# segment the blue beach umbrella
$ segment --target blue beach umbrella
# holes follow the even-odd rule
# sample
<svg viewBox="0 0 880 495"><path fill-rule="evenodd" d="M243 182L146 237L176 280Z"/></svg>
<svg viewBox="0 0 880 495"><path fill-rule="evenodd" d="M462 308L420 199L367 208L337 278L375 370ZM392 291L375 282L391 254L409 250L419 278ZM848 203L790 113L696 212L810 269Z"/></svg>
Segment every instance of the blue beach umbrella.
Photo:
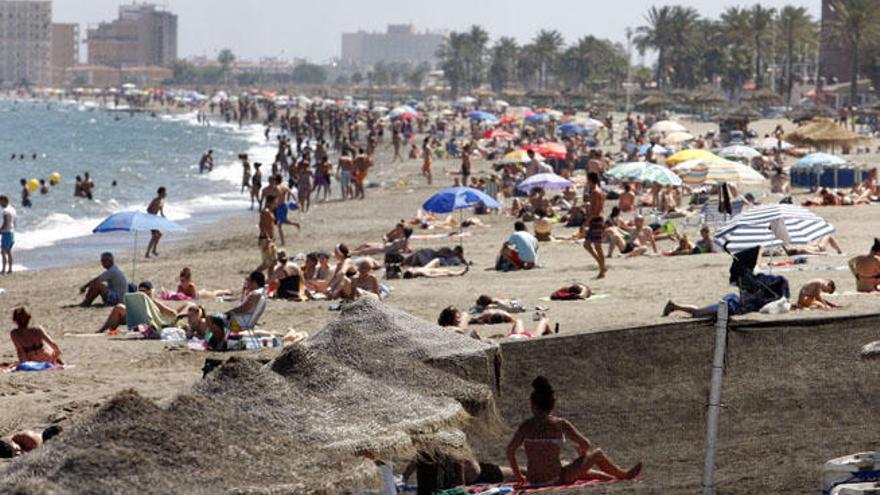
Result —
<svg viewBox="0 0 880 495"><path fill-rule="evenodd" d="M595 130L589 129L574 123L566 123L558 128L559 132L564 135L570 135L577 134L584 135L592 133Z"/></svg>
<svg viewBox="0 0 880 495"><path fill-rule="evenodd" d="M450 213L458 209L460 214L459 231L459 240L460 246L463 242L462 230L462 211L468 208L472 208L479 205L492 209L499 209L503 207L498 201L492 198L481 191L470 187L454 187L439 191L425 202L422 207L425 211L433 213Z"/></svg>
<svg viewBox="0 0 880 495"><path fill-rule="evenodd" d="M490 113L482 111L473 111L468 113L468 118L475 121L482 122L497 122L499 118Z"/></svg>
<svg viewBox="0 0 880 495"><path fill-rule="evenodd" d="M144 212L134 211L127 211L113 214L108 217L93 229L93 233L104 233L124 231L135 233L134 238L133 266L131 278L135 277L137 251L137 232L157 230L162 231L180 231L185 230L182 226L161 216L149 214Z"/></svg>
<svg viewBox="0 0 880 495"><path fill-rule="evenodd" d="M542 123L551 120L551 115L544 113L539 113L526 117L526 122L532 124L538 123Z"/></svg>
<svg viewBox="0 0 880 495"><path fill-rule="evenodd" d="M795 163L795 167L800 168L810 168L823 165L838 165L845 164L846 160L837 156L825 153L813 153L808 155L807 155L800 159Z"/></svg>

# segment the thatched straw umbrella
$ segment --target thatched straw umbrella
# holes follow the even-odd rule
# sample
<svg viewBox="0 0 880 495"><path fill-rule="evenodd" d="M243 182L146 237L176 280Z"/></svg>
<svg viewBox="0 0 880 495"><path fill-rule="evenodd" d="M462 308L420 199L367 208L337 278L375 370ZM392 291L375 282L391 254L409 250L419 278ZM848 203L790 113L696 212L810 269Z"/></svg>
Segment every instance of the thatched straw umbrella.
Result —
<svg viewBox="0 0 880 495"><path fill-rule="evenodd" d="M637 103L637 106L646 109L657 111L671 106L675 103L665 96L660 94L653 94L655 95L650 95L644 98Z"/></svg>
<svg viewBox="0 0 880 495"><path fill-rule="evenodd" d="M492 387L497 385L500 362L498 347L448 331L375 302L360 301L346 307L340 319L302 345L287 348L268 364L245 358L233 358L163 408L133 392L120 393L93 416L77 424L48 445L9 466L0 482L0 493L257 493L315 494L355 487L376 476L376 466L364 456L383 459L408 458L420 454L469 458L470 450L463 430L473 418L466 410L479 414L481 423L497 423Z"/></svg>
<svg viewBox="0 0 880 495"><path fill-rule="evenodd" d="M777 93L767 89L761 89L750 93L743 98L744 101L763 107L775 104L778 104L782 102L782 97Z"/></svg>
<svg viewBox="0 0 880 495"><path fill-rule="evenodd" d="M833 149L835 146L847 147L853 146L865 138L856 134L828 119L816 119L786 135L785 136L786 141L796 145L824 148L829 147Z"/></svg>
<svg viewBox="0 0 880 495"><path fill-rule="evenodd" d="M834 118L836 115L835 111L826 105L818 104L803 104L794 107L785 114L786 118L797 124L819 118Z"/></svg>

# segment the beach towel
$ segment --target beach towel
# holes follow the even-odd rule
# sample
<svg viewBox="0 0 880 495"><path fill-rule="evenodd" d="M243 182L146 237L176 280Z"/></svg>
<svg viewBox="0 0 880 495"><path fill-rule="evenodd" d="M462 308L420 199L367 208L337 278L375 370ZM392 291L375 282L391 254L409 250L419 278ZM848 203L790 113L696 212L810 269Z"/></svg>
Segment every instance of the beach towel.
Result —
<svg viewBox="0 0 880 495"><path fill-rule="evenodd" d="M415 234L410 237L410 240L416 240L414 241L425 240L445 239L450 238L463 238L470 237L472 234L469 232L452 232L448 233L422 234Z"/></svg>
<svg viewBox="0 0 880 495"><path fill-rule="evenodd" d="M129 293L124 296L124 302L126 309L126 326L131 330L141 325L146 325L158 329L172 326L173 321L166 321L157 306L149 297L142 293Z"/></svg>
<svg viewBox="0 0 880 495"><path fill-rule="evenodd" d="M576 299L579 301L587 302L595 300L604 299L610 297L610 294L597 294L593 293L589 298L581 299ZM550 296L546 296L539 298L540 301L547 302L554 301Z"/></svg>
<svg viewBox="0 0 880 495"><path fill-rule="evenodd" d="M0 372L8 373L9 372L30 372L49 371L62 370L69 366L55 364L47 362L37 362L29 361L27 362L23 362L2 368L0 368Z"/></svg>
<svg viewBox="0 0 880 495"><path fill-rule="evenodd" d="M629 480L615 480L611 481L593 480L582 480L568 485L560 485L537 487L531 487L527 485L520 486L512 484L484 485L473 486L465 488L464 492L472 495L489 492L490 493L496 493L492 489L496 488L500 489L497 493L508 493L512 495L521 495L541 493L554 493L602 485L607 485ZM637 477L634 481L640 481L642 477Z"/></svg>
<svg viewBox="0 0 880 495"><path fill-rule="evenodd" d="M167 301L189 301L193 300L193 298L183 293L177 292L170 292L166 290L162 290L160 294L160 299Z"/></svg>

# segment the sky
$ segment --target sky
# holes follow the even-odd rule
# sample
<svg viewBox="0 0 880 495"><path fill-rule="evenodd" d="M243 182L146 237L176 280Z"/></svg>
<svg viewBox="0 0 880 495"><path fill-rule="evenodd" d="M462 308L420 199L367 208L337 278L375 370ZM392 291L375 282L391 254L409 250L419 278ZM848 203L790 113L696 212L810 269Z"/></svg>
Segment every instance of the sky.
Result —
<svg viewBox="0 0 880 495"><path fill-rule="evenodd" d="M419 30L463 30L473 24L479 24L487 30L493 40L501 36L513 36L521 42L527 42L542 28L559 30L569 44L581 36L590 35L625 43L625 29L643 24L643 16L650 6L665 4L641 0L578 0L537 2L531 0L334 0L164 0L157 2L178 15L179 57L202 56L214 57L222 48L230 48L239 58L256 59L263 57L304 58L321 63L340 55L341 33L360 30L383 31L388 23L412 23ZM83 39L86 25L116 19L117 10L120 0L53 0L53 17L56 22L77 22L83 26ZM705 16L715 17L728 6L751 5L756 1L714 0L665 2L695 7ZM821 0L762 0L760 4L770 7L791 5L807 7L817 19L821 9Z"/></svg>

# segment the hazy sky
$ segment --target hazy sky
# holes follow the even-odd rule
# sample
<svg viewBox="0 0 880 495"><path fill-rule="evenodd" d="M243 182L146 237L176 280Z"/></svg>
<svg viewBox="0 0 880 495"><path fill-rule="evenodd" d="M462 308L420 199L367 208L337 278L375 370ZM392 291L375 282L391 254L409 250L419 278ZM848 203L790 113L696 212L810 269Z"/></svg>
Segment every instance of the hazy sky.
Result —
<svg viewBox="0 0 880 495"><path fill-rule="evenodd" d="M586 34L625 42L625 27L642 25L644 14L650 6L665 3L634 0L577 0L536 2L532 0L195 0L166 0L158 3L179 15L179 51L181 56L201 55L214 56L222 48L229 47L241 58L256 58L263 56L305 57L320 63L340 54L340 33L359 29L383 31L387 23L412 23L420 30L462 30L472 24L485 26L493 39L503 35L513 36L522 41L529 41L540 28L558 29L569 43ZM78 22L84 25L115 19L121 0L54 0L54 20L61 22ZM754 0L740 2L728 0L666 1L695 7L705 16L716 16L728 6L754 4ZM778 7L788 4L807 7L818 18L821 0L761 0L761 5Z"/></svg>

